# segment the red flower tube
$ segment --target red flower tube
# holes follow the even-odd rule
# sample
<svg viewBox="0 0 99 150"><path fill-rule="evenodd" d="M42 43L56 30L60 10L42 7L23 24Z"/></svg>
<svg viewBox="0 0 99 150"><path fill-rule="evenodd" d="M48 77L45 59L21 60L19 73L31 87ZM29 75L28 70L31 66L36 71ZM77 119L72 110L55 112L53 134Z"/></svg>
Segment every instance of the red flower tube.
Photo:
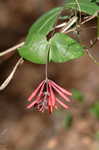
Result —
<svg viewBox="0 0 99 150"><path fill-rule="evenodd" d="M73 94L71 93L58 85L54 82L51 80L47 79L47 80L42 81L30 96L29 95L28 101L32 103L28 104L27 106L27 109L29 109L33 107L38 111L43 112L46 110L50 113L52 113L55 108L56 110L59 106L60 104L64 109L68 109L68 104L67 106L66 102L70 102L70 98L67 96L71 96ZM63 100L65 100L64 104L59 98L56 97L59 95ZM32 100L34 102L31 102ZM55 94L59 94L57 95Z"/></svg>

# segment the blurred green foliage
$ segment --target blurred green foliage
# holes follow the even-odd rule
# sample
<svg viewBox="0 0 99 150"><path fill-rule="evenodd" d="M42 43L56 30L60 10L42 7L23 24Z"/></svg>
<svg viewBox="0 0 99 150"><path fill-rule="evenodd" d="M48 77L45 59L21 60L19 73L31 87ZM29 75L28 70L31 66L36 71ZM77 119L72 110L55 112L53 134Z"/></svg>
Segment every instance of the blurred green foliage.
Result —
<svg viewBox="0 0 99 150"><path fill-rule="evenodd" d="M80 102L83 102L84 100L84 96L81 92L74 88L72 90L72 98Z"/></svg>
<svg viewBox="0 0 99 150"><path fill-rule="evenodd" d="M65 119L64 120L64 125L65 129L67 129L71 127L73 121L73 117L71 112L67 112L66 115Z"/></svg>
<svg viewBox="0 0 99 150"><path fill-rule="evenodd" d="M95 134L95 140L99 141L99 132L98 130Z"/></svg>
<svg viewBox="0 0 99 150"><path fill-rule="evenodd" d="M96 117L96 119L99 119L99 102L98 102L94 104L93 104L90 109L91 110L89 110L92 115Z"/></svg>

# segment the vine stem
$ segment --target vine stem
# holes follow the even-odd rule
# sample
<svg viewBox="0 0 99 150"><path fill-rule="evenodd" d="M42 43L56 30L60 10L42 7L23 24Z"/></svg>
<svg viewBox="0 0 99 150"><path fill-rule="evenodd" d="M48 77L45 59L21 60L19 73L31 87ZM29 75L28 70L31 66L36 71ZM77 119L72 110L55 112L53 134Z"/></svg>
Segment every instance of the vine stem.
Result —
<svg viewBox="0 0 99 150"><path fill-rule="evenodd" d="M7 55L6 54L16 50L18 48L19 48L24 45L25 42L22 42L10 48L5 51L0 53L0 57L1 56Z"/></svg>
<svg viewBox="0 0 99 150"><path fill-rule="evenodd" d="M78 6L79 11L81 12L81 10L78 0L75 0L75 1Z"/></svg>
<svg viewBox="0 0 99 150"><path fill-rule="evenodd" d="M21 57L18 61L10 74L2 84L1 86L0 84L0 91L6 88L11 81L16 71L20 64L22 64L24 61Z"/></svg>
<svg viewBox="0 0 99 150"><path fill-rule="evenodd" d="M60 32L63 33L67 31L69 29L70 29L72 25L74 25L77 21L78 17L75 16L71 18L66 25L62 28Z"/></svg>
<svg viewBox="0 0 99 150"><path fill-rule="evenodd" d="M63 33L64 33L74 24L75 24L78 18L75 16L74 17L73 16L67 24L65 22L65 25L60 32ZM48 81L48 65L49 53L48 54L48 55L45 66L45 80ZM63 25L62 24L62 26L63 26ZM56 25L56 27L57 27L57 26ZM59 25L59 27L60 27L60 26Z"/></svg>
<svg viewBox="0 0 99 150"><path fill-rule="evenodd" d="M47 82L48 78L48 61L45 65L45 79Z"/></svg>
<svg viewBox="0 0 99 150"><path fill-rule="evenodd" d="M81 10L80 5L78 0L75 0L76 4L77 4L80 15L80 20L79 20L81 23Z"/></svg>
<svg viewBox="0 0 99 150"><path fill-rule="evenodd" d="M97 13L97 40L99 40L99 10Z"/></svg>
<svg viewBox="0 0 99 150"><path fill-rule="evenodd" d="M91 59L91 61L92 59L95 64L99 64L99 63L94 57L93 55L92 57L92 55L87 48L86 51L88 55Z"/></svg>

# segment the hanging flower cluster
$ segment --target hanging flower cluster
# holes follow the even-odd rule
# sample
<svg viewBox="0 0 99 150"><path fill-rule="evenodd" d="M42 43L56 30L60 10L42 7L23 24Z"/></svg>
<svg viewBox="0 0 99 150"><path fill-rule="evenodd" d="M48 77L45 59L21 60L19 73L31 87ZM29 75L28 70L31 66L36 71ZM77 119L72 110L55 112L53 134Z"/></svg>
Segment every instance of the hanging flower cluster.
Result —
<svg viewBox="0 0 99 150"><path fill-rule="evenodd" d="M48 80L43 80L34 91L30 96L29 95L28 101L32 103L28 104L27 108L29 109L33 107L38 111L43 112L46 110L50 113L52 113L55 108L56 110L59 106L60 104L63 108L68 109L68 105L64 103L60 100L59 101L59 97L58 99L55 94L60 94L58 95L62 97L60 98L63 98L66 102L70 102L70 99L67 97L72 95L72 93L68 92L68 91L61 87L51 80L47 79ZM30 101L34 100L33 101L33 102Z"/></svg>

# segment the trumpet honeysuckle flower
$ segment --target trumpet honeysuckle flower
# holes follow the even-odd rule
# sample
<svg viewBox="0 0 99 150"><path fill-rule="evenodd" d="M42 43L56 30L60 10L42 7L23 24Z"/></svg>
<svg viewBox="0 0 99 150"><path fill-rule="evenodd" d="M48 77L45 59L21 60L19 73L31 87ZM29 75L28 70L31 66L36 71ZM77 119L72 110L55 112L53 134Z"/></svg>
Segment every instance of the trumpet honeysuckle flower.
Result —
<svg viewBox="0 0 99 150"><path fill-rule="evenodd" d="M33 107L36 108L37 111L44 112L46 110L50 113L52 113L55 108L56 110L59 106L60 104L64 109L68 109L68 104L67 106L66 102L70 102L70 100L69 96L70 96L73 94L71 93L58 85L54 82L52 80L46 79L47 80L43 80L34 91L30 96L29 95L28 101L31 103L27 105L27 109L29 109ZM61 101L58 97L57 97L58 95L62 98ZM62 100L63 98L64 102L62 102Z"/></svg>

